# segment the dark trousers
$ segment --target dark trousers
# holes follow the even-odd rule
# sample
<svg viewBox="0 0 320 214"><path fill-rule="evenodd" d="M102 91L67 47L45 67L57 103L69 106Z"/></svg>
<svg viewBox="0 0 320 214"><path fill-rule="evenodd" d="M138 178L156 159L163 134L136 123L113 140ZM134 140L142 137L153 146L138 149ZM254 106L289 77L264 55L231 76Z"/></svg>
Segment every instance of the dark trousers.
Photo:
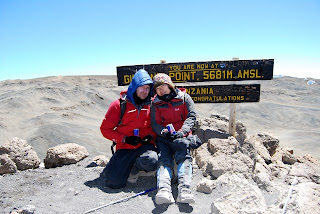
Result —
<svg viewBox="0 0 320 214"><path fill-rule="evenodd" d="M147 172L156 170L157 166L157 161L158 159L155 147L151 144L147 144L140 147L136 149L123 149L117 150L111 158L109 162L106 166L102 173L103 173L106 179L106 186L110 187L115 189L125 187L131 170L134 166L135 173L142 170Z"/></svg>

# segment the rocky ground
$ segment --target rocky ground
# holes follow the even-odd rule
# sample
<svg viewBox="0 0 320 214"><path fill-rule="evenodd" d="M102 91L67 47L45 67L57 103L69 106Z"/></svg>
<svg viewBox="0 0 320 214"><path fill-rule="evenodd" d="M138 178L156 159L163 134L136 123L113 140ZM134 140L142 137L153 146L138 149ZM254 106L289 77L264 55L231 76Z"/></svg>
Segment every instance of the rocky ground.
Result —
<svg viewBox="0 0 320 214"><path fill-rule="evenodd" d="M68 77L59 76L25 80L9 80L0 82L0 146L15 137L26 140L36 151L40 159L44 159L47 149L62 143L75 143L85 146L91 156L102 155L111 156L110 147L110 142L102 137L99 128L109 105L112 101L119 98L120 91L125 90L127 86L117 86L116 76L72 76ZM310 154L320 160L320 133L318 128L320 124L320 80L315 80L315 84L307 85L308 79L288 77L282 77L267 81L249 81L239 82L239 84L251 84L256 83L261 84L260 103L241 103L236 105L236 118L245 124L249 135L264 132L269 133L279 139L281 146L293 147L296 155ZM199 116L210 117L211 114L219 114L229 116L229 103L216 104L205 103L196 105L196 109ZM221 84L229 84L222 82Z"/></svg>
<svg viewBox="0 0 320 214"><path fill-rule="evenodd" d="M0 177L1 190L0 201L1 213L7 214L15 210L23 209L32 211L36 214L54 214L58 213L65 214L75 214L84 213L92 209L127 197L132 196L149 189L156 187L156 177L140 177L136 184L128 184L124 189L116 190L104 186L103 178L99 177L104 167L85 167L92 161L88 158L79 163L51 169L40 168L36 169L23 171L10 175L5 175ZM212 195L195 191L196 183L202 178L202 174L199 169L195 168L194 171L193 188L197 203L191 206L182 204L177 204L156 206L154 199L157 191L151 191L148 193L98 210L91 213L177 213L210 213L210 208L212 199ZM175 183L173 194L176 199L177 196L176 185Z"/></svg>
<svg viewBox="0 0 320 214"><path fill-rule="evenodd" d="M319 138L320 112L319 84L308 85L305 79L283 77L261 83L261 98L259 103L247 103L237 104L237 117L245 126L239 126L238 133L247 133L246 137L238 134L236 142L226 136L227 122L224 116L210 116L217 113L228 116L229 104L196 104L199 117L203 117L199 134L205 143L194 153L195 161L194 167L193 192L196 197L196 203L192 205L175 204L158 206L154 203L155 191L106 207L92 213L218 213L222 214L233 213L281 213L293 180L297 178L298 182L294 187L288 205L287 213L313 213L320 208ZM96 155L111 156L110 147L111 143L102 137L99 131L99 127L110 102L119 97L119 93L127 87L118 87L114 76L91 76L87 77L52 77L29 80L10 80L0 82L0 146L16 137L27 141L34 149L42 162L48 149L55 146L68 143L75 143L85 147L90 156L75 164L49 169L42 168L30 169L12 174L0 175L0 213L6 214L20 210L20 213L83 213L96 207L134 195L156 186L156 179L152 177L141 177L135 185L129 183L124 189L116 190L105 187L100 174L103 167L87 167ZM262 135L256 133L267 133L280 140L277 151L269 151L260 139ZM176 187L173 193L177 197ZM217 119L225 123L220 124Z"/></svg>
<svg viewBox="0 0 320 214"><path fill-rule="evenodd" d="M25 170L0 176L1 191L0 202L2 213L32 213L36 214L47 213L87 213L91 211L95 213L208 213L218 214L239 213L247 214L252 213L270 214L279 213L284 210L288 213L312 213L320 208L320 164L317 159L309 155L298 157L294 156L292 149L279 147L279 140L267 134L258 134L247 138L245 126L238 121L236 137L230 137L226 132L228 124L226 118L218 115L210 118L200 118L198 134L205 144L193 151L194 165L192 188L197 203L189 205L187 204L155 205L155 198L156 190L150 190L156 187L156 180L155 176L145 177L140 177L136 184L128 183L127 187L115 190L104 186L104 177L100 175L104 167L92 167L92 161L89 157L77 163L54 168L38 168ZM173 196L177 198L177 184L173 180ZM126 200L95 210L94 209L122 199ZM290 188L292 188L292 195L288 198ZM63 162L66 158L62 158L56 162ZM20 157L15 162L23 162ZM149 192L140 195L144 190Z"/></svg>

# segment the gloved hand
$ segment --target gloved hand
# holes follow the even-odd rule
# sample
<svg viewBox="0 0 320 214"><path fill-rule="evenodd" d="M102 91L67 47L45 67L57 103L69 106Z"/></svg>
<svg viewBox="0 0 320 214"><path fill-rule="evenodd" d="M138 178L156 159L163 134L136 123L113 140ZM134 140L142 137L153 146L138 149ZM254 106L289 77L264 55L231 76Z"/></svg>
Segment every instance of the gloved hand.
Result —
<svg viewBox="0 0 320 214"><path fill-rule="evenodd" d="M153 140L153 136L149 134L150 135L147 135L143 138L141 144L142 142L142 145L148 144L149 143Z"/></svg>
<svg viewBox="0 0 320 214"><path fill-rule="evenodd" d="M183 132L179 131L178 130L175 134L171 134L171 139L174 140L178 138L183 138L184 134L183 136Z"/></svg>
<svg viewBox="0 0 320 214"><path fill-rule="evenodd" d="M171 139L171 134L167 129L163 129L161 133L161 134L164 138Z"/></svg>
<svg viewBox="0 0 320 214"><path fill-rule="evenodd" d="M200 147L203 143L197 135L188 135L187 138L189 141L189 147L193 149L196 149Z"/></svg>
<svg viewBox="0 0 320 214"><path fill-rule="evenodd" d="M125 143L135 146L139 144L140 142L141 144L141 137L135 136L127 136L125 139Z"/></svg>

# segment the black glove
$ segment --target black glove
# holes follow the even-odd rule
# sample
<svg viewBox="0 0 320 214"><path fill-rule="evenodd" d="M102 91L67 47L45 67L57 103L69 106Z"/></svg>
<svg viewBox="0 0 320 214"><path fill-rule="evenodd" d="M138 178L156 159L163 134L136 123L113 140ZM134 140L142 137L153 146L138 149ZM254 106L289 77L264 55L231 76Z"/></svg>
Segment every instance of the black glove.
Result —
<svg viewBox="0 0 320 214"><path fill-rule="evenodd" d="M166 129L164 129L161 133L164 138L171 139L171 133Z"/></svg>
<svg viewBox="0 0 320 214"><path fill-rule="evenodd" d="M196 135L188 135L187 139L190 141L189 146L190 148L195 149L199 148L203 143L202 142L198 136Z"/></svg>
<svg viewBox="0 0 320 214"><path fill-rule="evenodd" d="M175 134L171 134L171 139L174 140L178 138L183 138L184 134L183 136L183 132L179 131L178 130Z"/></svg>
<svg viewBox="0 0 320 214"><path fill-rule="evenodd" d="M142 140L141 144L144 145L149 143L153 140L153 136L149 134L150 135L146 135Z"/></svg>
<svg viewBox="0 0 320 214"><path fill-rule="evenodd" d="M139 144L140 142L141 144L141 137L135 136L127 136L125 139L125 143L135 146Z"/></svg>

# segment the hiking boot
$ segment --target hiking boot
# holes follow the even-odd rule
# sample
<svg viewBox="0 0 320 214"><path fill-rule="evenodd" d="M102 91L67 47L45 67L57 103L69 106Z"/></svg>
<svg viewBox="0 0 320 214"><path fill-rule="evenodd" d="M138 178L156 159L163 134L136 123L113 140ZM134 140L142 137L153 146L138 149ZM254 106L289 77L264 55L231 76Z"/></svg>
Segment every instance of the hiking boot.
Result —
<svg viewBox="0 0 320 214"><path fill-rule="evenodd" d="M155 197L155 202L157 205L166 204L170 204L175 202L171 192L170 190L166 188L161 188L163 189L160 189L157 193Z"/></svg>
<svg viewBox="0 0 320 214"><path fill-rule="evenodd" d="M127 180L129 184L130 183L132 184L136 183L139 177L139 173L135 174L130 173L130 174Z"/></svg>
<svg viewBox="0 0 320 214"><path fill-rule="evenodd" d="M144 171L140 171L136 174L132 174L131 172L127 180L128 182L133 184L137 182L138 178L144 176L146 177L151 176L155 176L155 171L146 172Z"/></svg>
<svg viewBox="0 0 320 214"><path fill-rule="evenodd" d="M142 176L146 177L150 177L153 176L154 177L156 173L156 171L151 171L147 172L143 171L139 171L138 175L139 173L139 176L143 177Z"/></svg>
<svg viewBox="0 0 320 214"><path fill-rule="evenodd" d="M191 194L191 190L187 188L183 188L179 191L177 199L178 204L179 203L184 203L191 204L195 203L195 199L192 193Z"/></svg>

